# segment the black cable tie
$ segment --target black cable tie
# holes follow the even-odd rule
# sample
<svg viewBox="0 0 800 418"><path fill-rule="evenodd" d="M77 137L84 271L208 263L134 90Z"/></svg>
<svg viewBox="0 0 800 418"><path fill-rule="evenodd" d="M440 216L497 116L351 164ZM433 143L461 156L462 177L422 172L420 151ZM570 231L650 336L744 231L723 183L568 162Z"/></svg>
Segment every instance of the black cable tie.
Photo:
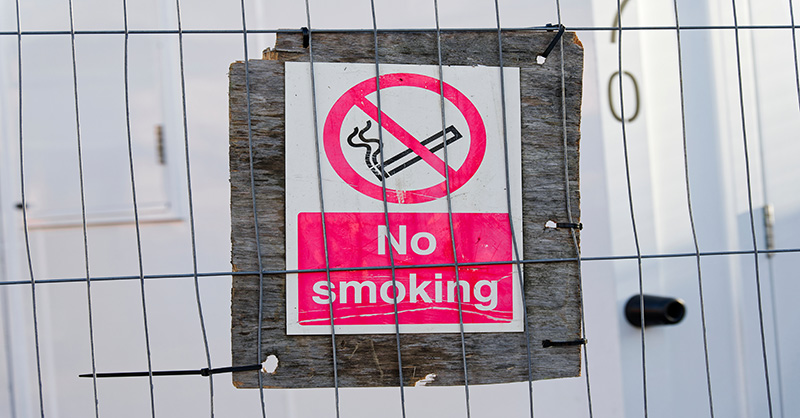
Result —
<svg viewBox="0 0 800 418"><path fill-rule="evenodd" d="M239 366L215 368L205 368L197 370L183 370L161 371L153 371L152 376L171 376L194 375L209 376L214 374L261 370L262 365L249 365L247 366ZM150 372L122 372L87 374L82 374L78 377L85 378L90 378L94 376L98 378L134 377L146 377L150 376Z"/></svg>
<svg viewBox="0 0 800 418"><path fill-rule="evenodd" d="M541 345L545 348L554 347L559 347L576 346L583 345L587 344L587 340L582 338L582 339L570 341L559 341L543 340Z"/></svg>
<svg viewBox="0 0 800 418"><path fill-rule="evenodd" d="M562 24L558 24L558 31L544 52L540 56L546 59L551 52L552 51L563 34L565 30L565 26ZM546 27L555 27L556 25L551 24L547 24Z"/></svg>
<svg viewBox="0 0 800 418"><path fill-rule="evenodd" d="M583 227L582 223L573 223L559 222L561 223L556 223L556 228L565 228L582 230L584 228Z"/></svg>
<svg viewBox="0 0 800 418"><path fill-rule="evenodd" d="M308 48L310 44L310 32L308 28L307 27L303 27L301 28L303 39L302 44L304 48Z"/></svg>

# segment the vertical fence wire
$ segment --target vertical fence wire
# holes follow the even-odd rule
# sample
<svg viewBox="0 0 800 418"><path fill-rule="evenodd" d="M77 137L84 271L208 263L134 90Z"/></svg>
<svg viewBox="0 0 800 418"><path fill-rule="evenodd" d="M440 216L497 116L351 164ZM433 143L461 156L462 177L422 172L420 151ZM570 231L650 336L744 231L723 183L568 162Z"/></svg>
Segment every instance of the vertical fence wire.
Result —
<svg viewBox="0 0 800 418"><path fill-rule="evenodd" d="M69 0L68 4L69 8L70 32L72 63L72 75L75 116L76 138L81 207L81 223L83 236L84 252L84 260L87 297L89 337L91 360L93 393L95 416L99 418L99 402L98 397L94 334L92 300L88 238L86 216L85 189L80 120L80 111L78 89L77 66L73 1Z"/></svg>
<svg viewBox="0 0 800 418"><path fill-rule="evenodd" d="M795 82L798 104L800 109L800 67L798 64L798 52L794 14L793 1L789 0L789 7L792 41L792 53L795 75ZM781 357L779 333L777 323L777 304L775 286L771 286L772 296L773 318L775 318L775 323L776 357L779 362ZM777 378L778 382L780 401L779 406L781 417L785 417L784 410L785 398L783 390L783 382L779 365ZM774 279L774 275L772 271L774 266L773 262L769 261L770 271L770 277ZM765 184L766 182L766 176L763 176Z"/></svg>
<svg viewBox="0 0 800 418"><path fill-rule="evenodd" d="M780 333L778 325L778 309L775 291L776 280L773 259L774 254L767 254L765 262L766 285L768 289L770 321L773 325L772 340L774 344L774 374L771 380L777 393L777 407L780 417L783 417L783 399L784 401L780 343ZM764 237L770 234L769 229L774 226L767 223L772 222L770 199L767 181L767 167L765 142L767 138L763 129L764 124L761 104L762 100L757 87L755 93L756 103L754 111L756 124L757 150L757 159L760 163L761 203L762 224L764 228ZM754 58L750 61L752 76L756 83L761 79L757 56L756 37L752 36L751 52ZM773 243L767 239L764 244L767 249L772 248ZM753 8L750 6L749 10L750 20L753 16Z"/></svg>
<svg viewBox="0 0 800 418"><path fill-rule="evenodd" d="M446 137L446 127L445 104L444 81L442 57L441 34L439 16L438 0L434 0L434 10L436 30L437 49L439 84L439 98L443 144L444 166L446 193L446 200L448 211L448 220L449 232L452 246L454 267L456 286L457 304L459 320L459 329L464 377L465 405L467 418L471 417L469 381L463 313L461 280L460 282L458 255L453 217L452 202L448 153L448 147Z"/></svg>
<svg viewBox="0 0 800 418"><path fill-rule="evenodd" d="M796 89L797 93L798 101L798 105L800 108L800 67L798 64L798 52L795 21L794 15L793 0L788 0L790 16L793 53L793 59L795 74Z"/></svg>
<svg viewBox="0 0 800 418"><path fill-rule="evenodd" d="M625 165L626 184L631 223L637 259L639 292L641 349L642 377L643 401L643 409L644 417L648 418L648 403L647 380L645 325L645 319L643 281L642 258L641 250L635 215L631 178L631 172L627 136L623 89L623 54L622 50L623 38L623 29L621 13L621 5L620 0L617 0L618 65L619 83L620 118L622 142Z"/></svg>
<svg viewBox="0 0 800 418"><path fill-rule="evenodd" d="M132 141L129 84L129 38L127 4L127 0L123 0L123 12L125 36L124 39L124 85L126 128L127 146L133 206L134 222L136 237L140 290L141 294L142 310L147 361L151 412L151 416L155 418L155 401L152 364L148 318L146 306L146 298L141 237L141 230L140 226L135 178L134 161L132 146Z"/></svg>
<svg viewBox="0 0 800 418"><path fill-rule="evenodd" d="M401 414L403 418L406 418L406 413L404 379L402 357L398 304L397 297L399 293L396 278L396 269L391 242L388 249L391 271L391 276L393 291L393 301L395 328L395 335L397 351L399 382L399 387L401 406ZM379 153L381 168L385 164L381 101L380 70L380 65L378 35L378 31L375 5L374 0L370 0L372 20L374 45L374 56L376 88L377 112L378 131L380 152ZM389 212L387 195L386 176L381 176L382 197L385 221L388 235L390 231Z"/></svg>
<svg viewBox="0 0 800 418"><path fill-rule="evenodd" d="M180 0L176 0L176 11L178 35L181 90L182 122L187 185L187 192L192 256L193 278L194 291L207 366L208 370L212 368L212 364L207 332L201 298L198 274L196 232L194 212L193 194L191 173L187 107L183 33ZM215 416L214 399L214 375L210 373L208 377L209 385L209 406L211 418Z"/></svg>
<svg viewBox="0 0 800 418"><path fill-rule="evenodd" d="M250 83L248 40L248 34L246 20L246 13L245 0L240 1L242 24L243 46L245 69L246 108L248 139L249 168L251 195L258 267L259 285L257 331L257 361L262 363L262 334L263 312L263 293L264 273L260 243L260 235L255 185L254 162ZM262 371L258 370L258 377L259 393L261 408L262 418L266 418L266 406L264 397L263 376Z"/></svg>
<svg viewBox="0 0 800 418"><path fill-rule="evenodd" d="M689 220L695 252L700 310L703 341L704 363L705 367L706 381L710 417L714 418L714 412L708 343L708 339L703 281L699 243L694 218L691 194L687 136L686 127L685 90L684 85L681 34L678 5L677 0L673 0L673 7L676 27L677 63L680 99L681 124L685 187Z"/></svg>
<svg viewBox="0 0 800 418"><path fill-rule="evenodd" d="M798 64L798 52L795 21L794 15L793 0L788 0L789 6L792 41L792 55L795 73L795 81L798 104L800 109L800 67ZM783 391L783 386L781 373L779 366L778 371L778 380L780 395L780 407L781 417L785 417L784 412L784 407L785 399ZM775 322L776 355L778 360L781 358L777 321ZM775 306L777 304L775 290L774 286L771 288L772 292L773 317L777 318L777 310ZM773 269L773 263L770 261L770 268ZM770 277L775 277L771 270ZM766 182L766 175L763 180Z"/></svg>
<svg viewBox="0 0 800 418"><path fill-rule="evenodd" d="M328 302L331 331L331 343L334 384L334 402L336 417L340 417L340 398L338 368L338 361L335 320L333 304L333 295L327 234L325 201L324 200L321 161L321 155L319 143L319 133L318 112L316 90L315 64L313 50L313 37L311 21L311 15L309 1L305 0L306 16L308 32L309 65L311 86L312 112L314 135L315 157L316 163L318 196L320 204L322 237L328 293Z"/></svg>
<svg viewBox="0 0 800 418"><path fill-rule="evenodd" d="M506 107L502 28L500 18L499 1L494 0L497 36L498 40L498 55L501 99L502 133L505 167L506 195L510 231L514 253L514 262L519 278L523 317L523 326L526 350L528 378L529 417L534 418L533 368L533 360L531 350L531 334L527 311L527 300L523 273L524 274L518 242L515 231L513 219L510 178L510 162L508 144L507 111Z"/></svg>
<svg viewBox="0 0 800 418"><path fill-rule="evenodd" d="M23 117L23 76L22 53L22 36L19 0L15 0L18 56L18 80L19 136L20 192L21 202L20 206L22 214L27 266L30 279L32 310L32 316L38 388L38 397L41 418L45 417L42 375L40 342L39 333L36 290L36 284L31 253L27 209L24 162Z"/></svg>
<svg viewBox="0 0 800 418"><path fill-rule="evenodd" d="M574 224L574 219L572 211L570 177L567 119L566 86L566 75L564 59L564 39L562 35L559 39L560 66L562 133L564 157L565 198L567 219L569 223ZM582 348L583 356L588 414L589 418L593 418L594 413L590 380L590 370L586 329L585 314L585 304L582 268L582 258L577 231L570 227L570 233L576 255L578 280L580 287L580 313L581 333L584 343ZM557 17L559 30L563 28L560 0L556 0Z"/></svg>
<svg viewBox="0 0 800 418"><path fill-rule="evenodd" d="M754 258L755 280L757 299L761 347L769 417L773 418L773 409L766 342L762 295L759 265L759 257L753 205L751 174L745 112L743 81L738 20L735 0L731 0L733 16L736 54L738 91L745 167L748 211Z"/></svg>

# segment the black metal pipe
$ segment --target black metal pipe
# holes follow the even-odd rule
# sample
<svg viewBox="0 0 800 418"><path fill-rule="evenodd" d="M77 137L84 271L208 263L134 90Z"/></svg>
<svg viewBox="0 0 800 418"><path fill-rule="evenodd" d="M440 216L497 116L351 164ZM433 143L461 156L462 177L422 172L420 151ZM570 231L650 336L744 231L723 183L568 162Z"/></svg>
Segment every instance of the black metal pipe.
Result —
<svg viewBox="0 0 800 418"><path fill-rule="evenodd" d="M682 300L674 298L649 295L644 294L644 310L645 326L664 325L671 325L679 323L685 315L686 309ZM626 318L630 324L637 327L641 327L640 295L634 295L627 302L625 308L625 314Z"/></svg>

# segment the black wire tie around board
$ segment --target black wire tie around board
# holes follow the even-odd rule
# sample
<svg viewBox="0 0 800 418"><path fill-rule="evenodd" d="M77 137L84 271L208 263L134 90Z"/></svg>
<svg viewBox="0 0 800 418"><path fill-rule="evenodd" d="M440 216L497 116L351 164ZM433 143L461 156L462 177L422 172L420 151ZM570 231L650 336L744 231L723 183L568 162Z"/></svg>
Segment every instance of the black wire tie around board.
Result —
<svg viewBox="0 0 800 418"><path fill-rule="evenodd" d="M310 44L310 33L309 28L305 27L301 28L303 40L302 41L303 48L308 48Z"/></svg>
<svg viewBox="0 0 800 418"><path fill-rule="evenodd" d="M554 347L563 347L574 346L585 345L587 342L587 340L582 338L582 339L570 341L559 341L543 340L541 345L545 348Z"/></svg>
<svg viewBox="0 0 800 418"><path fill-rule="evenodd" d="M247 366L239 366L215 368L205 368L197 370L183 370L161 371L152 371L152 376L171 376L194 375L209 376L213 374L228 373L259 370L263 367L260 365L249 365ZM87 374L82 374L78 377L85 378L90 378L94 376L98 378L133 377L146 377L150 376L151 372L143 371L145 372L122 372Z"/></svg>
<svg viewBox="0 0 800 418"><path fill-rule="evenodd" d="M554 38L553 38L548 46L544 52L540 56L546 59L551 52L554 48L559 40L562 36L565 30L565 26L561 24L555 25L551 24L547 24L546 26L556 28L554 27L558 26L558 31Z"/></svg>

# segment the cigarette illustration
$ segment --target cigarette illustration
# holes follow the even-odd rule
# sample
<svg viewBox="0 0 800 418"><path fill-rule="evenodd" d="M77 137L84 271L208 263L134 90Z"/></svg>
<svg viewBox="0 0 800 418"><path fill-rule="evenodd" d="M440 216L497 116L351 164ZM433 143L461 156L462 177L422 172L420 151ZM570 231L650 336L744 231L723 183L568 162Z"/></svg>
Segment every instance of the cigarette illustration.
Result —
<svg viewBox="0 0 800 418"><path fill-rule="evenodd" d="M363 135L372 127L371 121L367 120L364 129L355 127L347 139L347 143L352 147L357 148L365 148L364 160L366 165L380 181L390 177L422 160L422 157L416 154L411 149L407 149L385 160L382 166L380 162L381 145L377 138L368 138ZM443 132L439 131L420 142L424 146L433 154L445 147L445 141L441 140ZM446 144L449 145L462 137L461 133L452 125L445 129ZM358 140L356 143L356 136Z"/></svg>

